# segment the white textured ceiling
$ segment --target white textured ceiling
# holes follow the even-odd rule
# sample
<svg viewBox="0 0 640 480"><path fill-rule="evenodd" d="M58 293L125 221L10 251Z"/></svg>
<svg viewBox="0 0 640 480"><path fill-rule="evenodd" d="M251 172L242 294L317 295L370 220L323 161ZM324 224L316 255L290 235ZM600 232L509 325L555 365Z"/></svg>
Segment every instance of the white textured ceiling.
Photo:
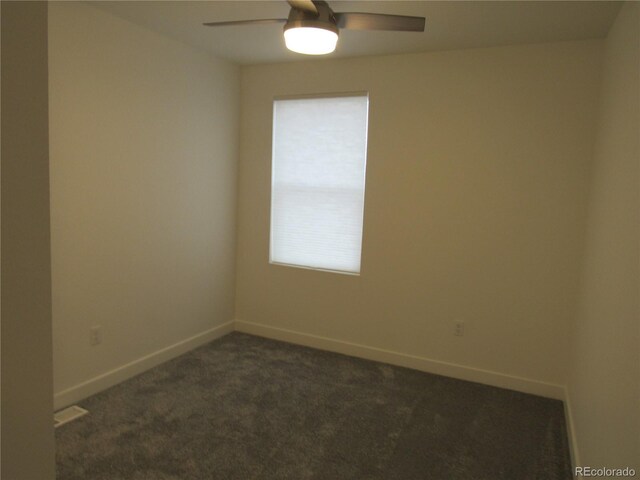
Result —
<svg viewBox="0 0 640 480"><path fill-rule="evenodd" d="M622 3L611 1L411 1L329 1L334 11L353 11L422 16L426 17L426 32L341 31L337 50L328 57L346 57L485 47L529 43L539 43L605 37ZM310 59L310 57L289 52L284 45L281 25L236 26L215 28L202 26L202 22L268 18L286 18L290 8L284 0L272 1L148 1L93 1L92 5L151 29L240 64L267 63Z"/></svg>

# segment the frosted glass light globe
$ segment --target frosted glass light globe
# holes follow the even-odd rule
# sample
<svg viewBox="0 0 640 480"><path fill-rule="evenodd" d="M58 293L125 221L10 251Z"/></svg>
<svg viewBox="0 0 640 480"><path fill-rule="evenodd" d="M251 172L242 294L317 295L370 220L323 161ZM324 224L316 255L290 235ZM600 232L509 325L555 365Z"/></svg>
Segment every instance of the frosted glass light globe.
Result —
<svg viewBox="0 0 640 480"><path fill-rule="evenodd" d="M296 28L290 28L284 31L285 42L288 49L294 52L311 55L321 55L330 53L335 50L338 38L338 34L332 31L323 28L309 27L298 27Z"/></svg>

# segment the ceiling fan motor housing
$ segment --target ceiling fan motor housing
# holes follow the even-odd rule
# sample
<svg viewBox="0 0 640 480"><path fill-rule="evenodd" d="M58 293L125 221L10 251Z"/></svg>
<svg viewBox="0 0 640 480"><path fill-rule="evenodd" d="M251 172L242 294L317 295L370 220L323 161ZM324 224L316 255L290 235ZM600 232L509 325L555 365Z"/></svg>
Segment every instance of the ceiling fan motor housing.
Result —
<svg viewBox="0 0 640 480"><path fill-rule="evenodd" d="M284 26L284 31L294 28L308 27L325 29L338 34L339 32L333 11L325 1L317 0L313 2L317 9L317 14L312 12L295 8L291 8L286 24Z"/></svg>

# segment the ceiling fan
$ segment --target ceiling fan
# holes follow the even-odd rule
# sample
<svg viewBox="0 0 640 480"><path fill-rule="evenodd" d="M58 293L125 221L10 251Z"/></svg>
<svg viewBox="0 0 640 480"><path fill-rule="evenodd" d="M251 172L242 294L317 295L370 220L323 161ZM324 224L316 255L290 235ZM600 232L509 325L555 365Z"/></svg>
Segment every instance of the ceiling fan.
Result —
<svg viewBox="0 0 640 480"><path fill-rule="evenodd" d="M335 50L338 37L339 29L423 32L425 27L425 17L420 17L370 13L346 12L334 12L325 0L287 0L291 8L288 19L260 19L203 23L207 26L260 25L278 23L284 23L284 35L287 48L298 53L317 55L330 53Z"/></svg>

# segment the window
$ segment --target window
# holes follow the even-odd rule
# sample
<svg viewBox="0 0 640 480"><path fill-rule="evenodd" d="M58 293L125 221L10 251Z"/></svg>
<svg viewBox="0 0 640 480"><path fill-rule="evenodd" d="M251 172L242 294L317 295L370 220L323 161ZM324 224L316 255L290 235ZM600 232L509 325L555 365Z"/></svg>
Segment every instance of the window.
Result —
<svg viewBox="0 0 640 480"><path fill-rule="evenodd" d="M360 273L364 200L368 107L368 95L363 94L346 96L278 99L274 100L270 259L272 263L351 273Z"/></svg>

